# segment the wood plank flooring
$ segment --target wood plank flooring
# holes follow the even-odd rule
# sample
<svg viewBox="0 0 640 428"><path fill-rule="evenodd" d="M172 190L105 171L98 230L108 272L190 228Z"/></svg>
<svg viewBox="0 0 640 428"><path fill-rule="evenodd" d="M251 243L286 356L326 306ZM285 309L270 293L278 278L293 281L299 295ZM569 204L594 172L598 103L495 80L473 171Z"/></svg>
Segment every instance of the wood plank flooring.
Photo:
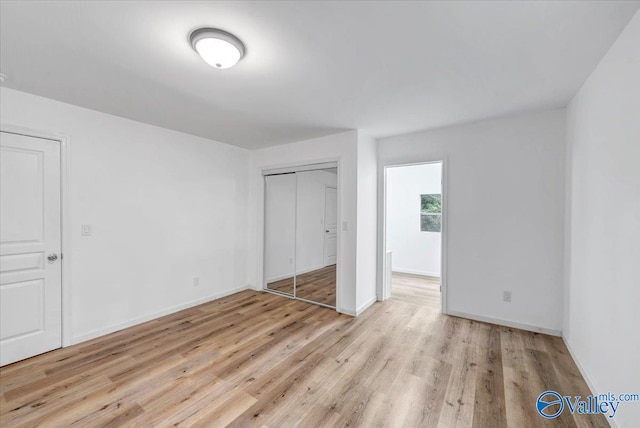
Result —
<svg viewBox="0 0 640 428"><path fill-rule="evenodd" d="M483 427L608 426L603 417L573 416L565 412L557 420L545 421L535 412L535 398L545 389L585 396L590 393L560 338L441 315L430 308L397 300L376 303L360 317L353 318L322 307L266 293L245 291L75 346L53 351L0 369L0 427L50 426L54 427L141 426L323 427L328 426Z"/></svg>
<svg viewBox="0 0 640 428"><path fill-rule="evenodd" d="M334 307L336 306L336 265L331 265L326 267L296 276L296 282L295 293L296 297L303 298L308 300L325 304ZM285 293L293 294L293 277L268 284L268 289L279 291Z"/></svg>
<svg viewBox="0 0 640 428"><path fill-rule="evenodd" d="M408 303L412 303L431 308L435 310L441 310L440 278L405 274L395 272L392 275L391 299Z"/></svg>

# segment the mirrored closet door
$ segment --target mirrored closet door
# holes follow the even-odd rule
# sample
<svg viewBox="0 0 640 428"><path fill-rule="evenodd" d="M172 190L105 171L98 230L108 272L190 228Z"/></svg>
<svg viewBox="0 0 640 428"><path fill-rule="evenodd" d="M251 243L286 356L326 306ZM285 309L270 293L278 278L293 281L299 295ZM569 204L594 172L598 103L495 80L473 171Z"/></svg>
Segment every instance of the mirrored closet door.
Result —
<svg viewBox="0 0 640 428"><path fill-rule="evenodd" d="M265 286L267 290L287 295L294 298L332 307L336 306L337 221L337 165L332 164L312 165L292 170L265 172L265 247L264 258Z"/></svg>
<svg viewBox="0 0 640 428"><path fill-rule="evenodd" d="M268 289L293 296L295 283L296 207L296 178L294 173L265 176L265 273L266 285Z"/></svg>

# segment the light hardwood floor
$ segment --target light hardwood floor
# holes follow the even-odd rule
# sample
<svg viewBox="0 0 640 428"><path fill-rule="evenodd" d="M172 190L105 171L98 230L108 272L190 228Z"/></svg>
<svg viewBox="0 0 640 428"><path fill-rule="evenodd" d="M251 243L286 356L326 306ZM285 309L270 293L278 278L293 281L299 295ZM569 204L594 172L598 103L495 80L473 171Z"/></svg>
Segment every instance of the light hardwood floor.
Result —
<svg viewBox="0 0 640 428"><path fill-rule="evenodd" d="M603 417L563 415L554 421L543 420L535 411L536 396L547 389L584 396L590 393L560 338L445 316L430 308L397 300L376 303L360 317L353 318L322 307L266 293L245 291L72 347L61 349L4 367L0 371L0 426L143 426L250 426L295 427L338 426L473 427L607 426Z"/></svg>
<svg viewBox="0 0 640 428"><path fill-rule="evenodd" d="M391 299L408 303L412 303L431 308L435 310L441 310L441 301L440 282L439 278L404 274L394 272L392 275Z"/></svg>
<svg viewBox="0 0 640 428"><path fill-rule="evenodd" d="M336 306L336 265L332 265L296 276L296 282L295 287L296 297L303 298L308 300L325 304L334 307ZM293 294L293 277L268 284L268 288L274 290L286 293Z"/></svg>

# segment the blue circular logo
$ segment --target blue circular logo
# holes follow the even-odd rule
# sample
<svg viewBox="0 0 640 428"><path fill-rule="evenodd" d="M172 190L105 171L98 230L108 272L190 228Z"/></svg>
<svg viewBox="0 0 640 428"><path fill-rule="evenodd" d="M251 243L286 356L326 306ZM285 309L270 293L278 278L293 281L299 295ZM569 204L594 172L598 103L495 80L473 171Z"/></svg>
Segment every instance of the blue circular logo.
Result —
<svg viewBox="0 0 640 428"><path fill-rule="evenodd" d="M560 394L554 391L546 391L538 396L536 405L538 413L545 418L550 419L555 418L561 414L564 408L564 403ZM559 406L556 411L555 406Z"/></svg>

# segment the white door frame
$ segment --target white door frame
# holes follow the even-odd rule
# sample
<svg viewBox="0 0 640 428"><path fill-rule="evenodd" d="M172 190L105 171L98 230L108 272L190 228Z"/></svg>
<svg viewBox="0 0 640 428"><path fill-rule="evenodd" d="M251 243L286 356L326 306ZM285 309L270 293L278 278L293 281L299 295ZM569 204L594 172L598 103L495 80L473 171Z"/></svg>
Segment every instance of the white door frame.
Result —
<svg viewBox="0 0 640 428"><path fill-rule="evenodd" d="M336 191L336 248L337 246L338 223L337 208L337 199L338 195L337 190L337 186L326 185L325 183L324 206L323 228L325 231L327 226L326 223L326 209L327 199L326 197L327 193L327 189L332 189ZM323 259L323 263L324 267L328 266L326 263L327 258L326 257L326 238L327 240L326 233L324 234ZM336 249L336 265L337 263L337 247Z"/></svg>
<svg viewBox="0 0 640 428"><path fill-rule="evenodd" d="M2 123L0 126L0 131L8 133L57 141L60 146L60 150L61 210L61 256L60 260L61 264L62 313L62 347L66 347L73 344L71 316L71 239L72 235L70 210L69 185L70 177L69 173L70 159L70 140L68 136L57 133L21 127Z"/></svg>
<svg viewBox="0 0 640 428"><path fill-rule="evenodd" d="M378 227L380 239L380 244L378 248L378 263L377 298L378 301L383 301L389 297L391 284L388 284L388 289L385 289L385 279L387 271L387 257L386 253L387 241L387 214L386 209L387 203L387 169L397 167L421 165L439 163L442 165L441 174L442 210L441 221L441 270L440 274L441 292L441 311L444 315L448 313L447 297L447 270L448 210L447 160L447 158L435 160L428 160L410 163L403 163L383 165L381 177L379 184L379 220Z"/></svg>

